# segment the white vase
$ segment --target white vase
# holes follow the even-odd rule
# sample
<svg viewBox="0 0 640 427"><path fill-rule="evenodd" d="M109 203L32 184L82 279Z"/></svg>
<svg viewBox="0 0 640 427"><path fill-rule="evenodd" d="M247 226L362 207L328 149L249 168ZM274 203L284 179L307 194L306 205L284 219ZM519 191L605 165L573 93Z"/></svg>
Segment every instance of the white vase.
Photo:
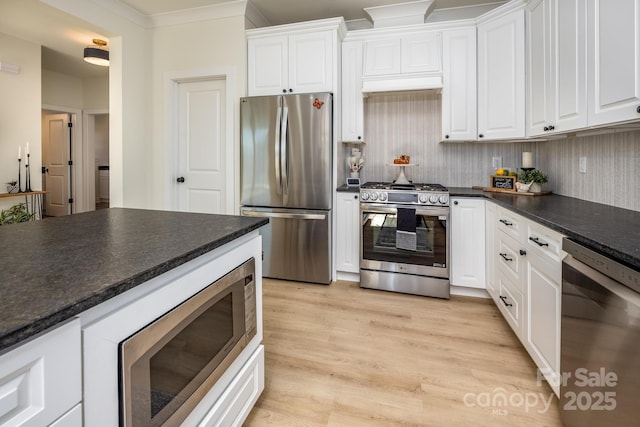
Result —
<svg viewBox="0 0 640 427"><path fill-rule="evenodd" d="M537 193L542 191L542 186L540 183L534 182L533 182L530 187L529 190L530 192Z"/></svg>
<svg viewBox="0 0 640 427"><path fill-rule="evenodd" d="M17 185L11 185L7 184L6 186L8 194L9 193L18 193L19 190Z"/></svg>
<svg viewBox="0 0 640 427"><path fill-rule="evenodd" d="M359 178L359 172L350 172L350 177L353 178Z"/></svg>

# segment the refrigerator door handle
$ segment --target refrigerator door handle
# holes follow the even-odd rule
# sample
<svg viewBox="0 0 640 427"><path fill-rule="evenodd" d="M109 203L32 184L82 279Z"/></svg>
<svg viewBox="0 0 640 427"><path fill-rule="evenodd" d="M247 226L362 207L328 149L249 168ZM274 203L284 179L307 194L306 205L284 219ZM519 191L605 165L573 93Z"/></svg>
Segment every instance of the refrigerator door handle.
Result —
<svg viewBox="0 0 640 427"><path fill-rule="evenodd" d="M288 115L288 108L285 106L283 106L281 138L281 158L282 166L281 166L283 194L286 195L288 194L288 169L289 165L288 163L289 159L288 146L288 132L289 128Z"/></svg>
<svg viewBox="0 0 640 427"><path fill-rule="evenodd" d="M275 172L275 178L278 185L276 189L276 194L281 195L282 182L281 173L281 128L282 108L283 108L280 104L277 109L276 116L275 136L274 143Z"/></svg>
<svg viewBox="0 0 640 427"><path fill-rule="evenodd" d="M241 215L256 217L277 218L286 219L309 220L324 220L328 217L323 214L288 213L274 212L255 211L249 210L243 210Z"/></svg>

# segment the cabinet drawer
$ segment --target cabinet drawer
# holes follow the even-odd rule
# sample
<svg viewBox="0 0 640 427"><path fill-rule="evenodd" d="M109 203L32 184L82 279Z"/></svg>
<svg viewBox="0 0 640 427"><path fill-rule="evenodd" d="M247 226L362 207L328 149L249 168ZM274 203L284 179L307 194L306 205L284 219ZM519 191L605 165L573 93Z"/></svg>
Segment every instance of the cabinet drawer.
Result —
<svg viewBox="0 0 640 427"><path fill-rule="evenodd" d="M532 222L529 222L527 227L526 242L527 249L542 256L544 258L556 264L560 264L566 253L562 251L562 235L548 228Z"/></svg>
<svg viewBox="0 0 640 427"><path fill-rule="evenodd" d="M510 276L512 281L518 284L518 290L522 291L520 284L521 284L521 280L522 262L520 254L520 244L514 239L509 236L499 233L496 250L494 257L497 261L498 269L503 271Z"/></svg>
<svg viewBox="0 0 640 427"><path fill-rule="evenodd" d="M523 326L523 298L522 293L514 289L514 285L510 281L504 274L502 271L498 275L498 284L499 294L496 303L505 318L519 338L522 336Z"/></svg>
<svg viewBox="0 0 640 427"><path fill-rule="evenodd" d="M521 231L524 225L523 222L523 218L518 215L511 212L503 208L499 208L497 218L497 229L509 235L515 239L519 241L521 236Z"/></svg>
<svg viewBox="0 0 640 427"><path fill-rule="evenodd" d="M37 427L51 424L55 420L81 401L81 350L80 321L76 319L51 330L36 338L0 356L0 425L31 426Z"/></svg>

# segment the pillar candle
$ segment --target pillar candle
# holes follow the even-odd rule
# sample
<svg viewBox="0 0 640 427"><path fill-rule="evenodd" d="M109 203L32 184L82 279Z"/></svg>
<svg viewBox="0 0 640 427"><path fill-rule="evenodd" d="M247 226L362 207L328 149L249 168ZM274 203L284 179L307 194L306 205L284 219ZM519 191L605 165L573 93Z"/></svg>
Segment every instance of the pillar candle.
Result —
<svg viewBox="0 0 640 427"><path fill-rule="evenodd" d="M19 146L18 149L18 160L21 160L21 146Z"/></svg>
<svg viewBox="0 0 640 427"><path fill-rule="evenodd" d="M534 167L533 160L533 153L531 152L523 152L522 155L522 167L525 168L532 168Z"/></svg>

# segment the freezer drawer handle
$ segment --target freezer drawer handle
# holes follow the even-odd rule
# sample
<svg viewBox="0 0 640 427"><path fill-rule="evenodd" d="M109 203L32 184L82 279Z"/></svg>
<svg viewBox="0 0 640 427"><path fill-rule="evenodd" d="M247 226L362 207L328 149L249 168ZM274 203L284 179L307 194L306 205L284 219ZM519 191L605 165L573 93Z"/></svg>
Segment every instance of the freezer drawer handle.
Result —
<svg viewBox="0 0 640 427"><path fill-rule="evenodd" d="M504 219L500 219L499 222L503 223L504 225L511 226L514 224L510 222L509 221Z"/></svg>
<svg viewBox="0 0 640 427"><path fill-rule="evenodd" d="M326 215L322 214L297 214L287 213L271 212L249 211L242 211L243 215L247 216L260 217L274 218L289 219L312 220L326 220Z"/></svg>

